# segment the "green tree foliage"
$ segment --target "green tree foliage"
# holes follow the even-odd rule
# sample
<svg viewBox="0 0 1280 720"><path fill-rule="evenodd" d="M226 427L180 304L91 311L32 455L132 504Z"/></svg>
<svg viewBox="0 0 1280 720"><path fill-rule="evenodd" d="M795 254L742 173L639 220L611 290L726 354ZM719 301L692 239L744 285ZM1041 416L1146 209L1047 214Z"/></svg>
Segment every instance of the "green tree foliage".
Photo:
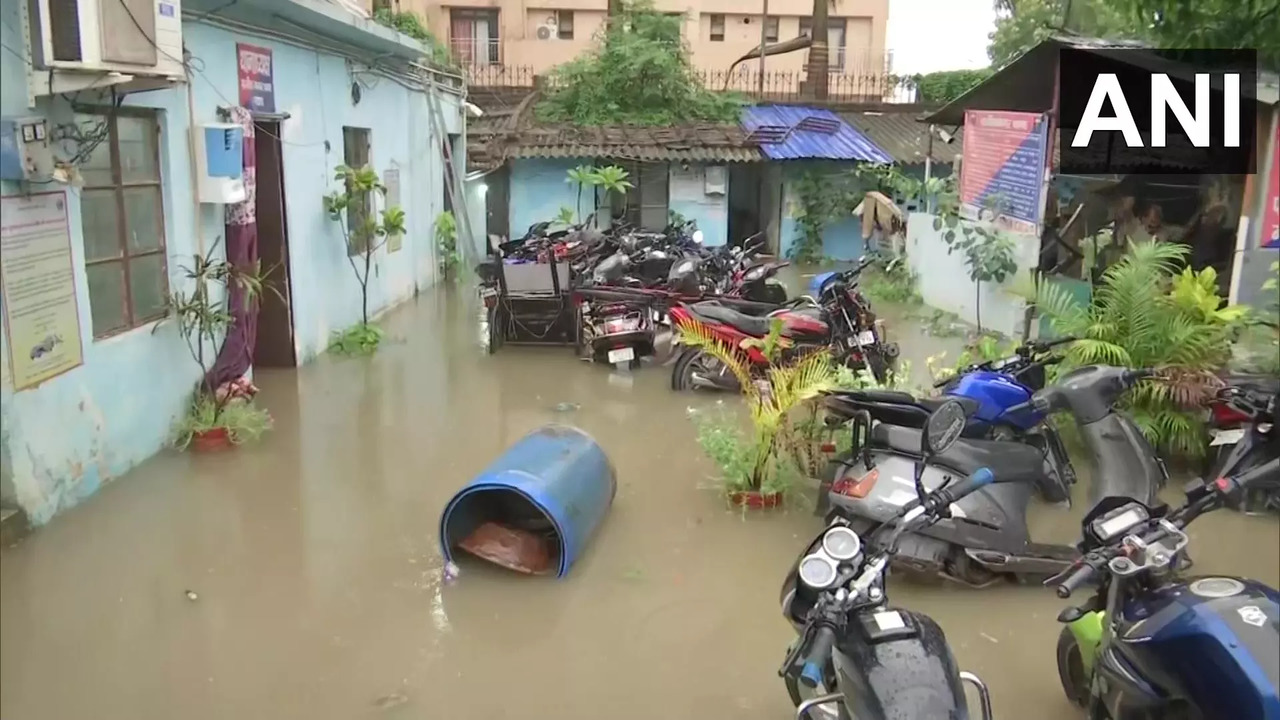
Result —
<svg viewBox="0 0 1280 720"><path fill-rule="evenodd" d="M1118 3L1101 0L996 0L997 15L996 28L990 35L991 43L987 51L995 67L1002 66L1051 35L1065 28L1077 33L1088 36L1115 38L1141 36L1134 28L1141 27L1129 20L1120 8L1127 2L1143 2L1147 0L1122 0ZM1070 18L1066 16L1070 6Z"/></svg>
<svg viewBox="0 0 1280 720"><path fill-rule="evenodd" d="M334 179L343 183L343 191L327 194L323 199L325 211L341 229L349 263L361 288L362 325L369 325L368 300L368 284L377 251L384 245L388 237L405 234L405 212L398 206L390 206L381 211L380 217L374 213L373 199L375 195L385 197L386 189L376 172L367 166L359 169L340 164L335 170Z"/></svg>
<svg viewBox="0 0 1280 720"><path fill-rule="evenodd" d="M632 124L653 126L698 122L736 123L741 103L735 96L707 91L694 75L687 48L681 39L682 18L668 16L655 10L650 0L621 3L592 50L554 70L550 88L536 108L536 117L545 122L558 122L584 126Z"/></svg>
<svg viewBox="0 0 1280 720"><path fill-rule="evenodd" d="M1053 33L1064 29L1087 36L1144 40L1159 48L1204 49L1256 48L1263 67L1280 68L1280 4L1273 0L1204 0L1171 2L1164 0L996 0L997 19L988 53L996 66L1002 66Z"/></svg>
<svg viewBox="0 0 1280 720"><path fill-rule="evenodd" d="M971 88L988 78L993 72L991 68L965 69L935 72L912 77L909 82L917 90L917 101L924 103L935 103L944 104L955 99Z"/></svg>
<svg viewBox="0 0 1280 720"><path fill-rule="evenodd" d="M1052 283L1041 283L1036 303L1041 313L1049 318L1056 333L1081 338L1070 346L1062 369L1093 364L1162 369L1166 379L1143 382L1122 400L1146 436L1162 451L1193 457L1203 454L1206 439L1201 407L1213 389L1212 374L1226 364L1231 352L1231 338L1245 318L1245 310L1237 306L1222 307L1222 298L1217 295L1217 275L1211 267L1197 273L1183 267L1189 249L1173 243L1141 243L1132 245L1129 254L1106 270L1088 306L1079 305L1066 290Z"/></svg>

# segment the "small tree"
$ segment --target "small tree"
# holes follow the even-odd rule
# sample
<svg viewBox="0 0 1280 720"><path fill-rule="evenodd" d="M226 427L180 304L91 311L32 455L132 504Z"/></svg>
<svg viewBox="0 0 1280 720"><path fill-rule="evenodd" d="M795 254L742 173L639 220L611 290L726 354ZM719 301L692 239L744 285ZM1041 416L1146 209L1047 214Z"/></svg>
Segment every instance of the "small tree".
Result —
<svg viewBox="0 0 1280 720"><path fill-rule="evenodd" d="M584 165L580 165L568 171L566 181L576 185L576 207L577 217L581 219L581 197L584 187L592 187L593 203L595 199L595 189L600 183L600 176L594 167Z"/></svg>
<svg viewBox="0 0 1280 720"><path fill-rule="evenodd" d="M951 232L948 242L948 255L958 250L963 252L970 279L975 283L975 313L979 334L983 330L981 320L980 308L981 288L983 282L1001 283L1016 273L1017 267L1014 257L1014 245L1012 239L995 229L978 226L963 226L961 233L958 237Z"/></svg>
<svg viewBox="0 0 1280 720"><path fill-rule="evenodd" d="M627 191L635 186L628 180L629 172L618 166L606 166L596 169L596 185L603 189L607 197L609 193L616 193L622 198L624 215L627 208Z"/></svg>
<svg viewBox="0 0 1280 720"><path fill-rule="evenodd" d="M381 210L380 217L374 213L373 200L375 194L385 196L386 190L375 171L369 167L355 169L345 165L336 167L334 179L344 182L344 190L324 196L325 210L342 230L348 260L361 288L361 325L369 325L368 302L368 281L377 251L385 244L387 236L405 233L405 213L398 205Z"/></svg>
<svg viewBox="0 0 1280 720"><path fill-rule="evenodd" d="M454 278L454 274L461 261L461 256L457 247L457 234L456 221L451 211L444 211L438 215L434 225L438 256L439 269L444 280L450 283Z"/></svg>

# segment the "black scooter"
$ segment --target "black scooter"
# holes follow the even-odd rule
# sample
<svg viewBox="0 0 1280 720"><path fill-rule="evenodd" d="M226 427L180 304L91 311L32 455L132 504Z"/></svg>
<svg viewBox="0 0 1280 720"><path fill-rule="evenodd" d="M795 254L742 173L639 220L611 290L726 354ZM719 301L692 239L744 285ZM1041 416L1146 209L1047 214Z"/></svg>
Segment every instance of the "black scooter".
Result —
<svg viewBox="0 0 1280 720"><path fill-rule="evenodd" d="M934 575L982 588L1009 576L1040 581L1065 569L1078 555L1072 546L1032 542L1025 515L1034 490L1051 471L1045 453L1019 442L962 438L947 451L930 458L922 481L926 491L941 487L947 475L970 474L985 466L1010 483L986 489L957 504L952 516L909 538L895 560L901 568L923 575ZM1165 467L1132 419L1113 407L1125 392L1152 373L1105 366L1088 366L1066 373L1056 384L1034 393L1026 406L1042 414L1070 412L1091 457L1092 473L1089 508L1103 497L1123 496L1150 503L1167 480ZM836 470L828 498L834 513L849 519L853 528L861 533L891 518L919 497L912 481L913 465L919 461L920 430L872 421L869 414L853 423L854 451Z"/></svg>
<svg viewBox="0 0 1280 720"><path fill-rule="evenodd" d="M962 683L969 682L978 688L983 720L992 719L990 698L984 683L974 674L960 672L941 628L926 615L888 605L886 581L890 560L898 551L904 535L922 530L950 516L955 504L996 480L991 471L981 467L966 478L947 477L944 485L927 492L920 483L927 462L950 451L965 426L965 411L957 401L941 404L925 424L917 450L922 458L913 475L920 499L906 504L874 532L860 534L838 518L808 545L788 574L781 591L782 611L799 635L779 670L796 707L798 720L830 719L885 720L904 718L965 720L970 717Z"/></svg>

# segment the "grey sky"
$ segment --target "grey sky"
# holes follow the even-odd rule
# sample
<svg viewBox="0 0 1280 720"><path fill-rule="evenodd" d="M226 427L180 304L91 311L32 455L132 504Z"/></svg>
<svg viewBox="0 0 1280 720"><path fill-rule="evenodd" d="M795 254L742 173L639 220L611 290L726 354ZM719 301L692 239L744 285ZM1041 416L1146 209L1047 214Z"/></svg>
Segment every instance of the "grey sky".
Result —
<svg viewBox="0 0 1280 720"><path fill-rule="evenodd" d="M985 67L990 63L986 52L989 34L994 28L995 13L992 0L890 0L886 43L893 54L893 71L898 74L925 73L942 70Z"/></svg>

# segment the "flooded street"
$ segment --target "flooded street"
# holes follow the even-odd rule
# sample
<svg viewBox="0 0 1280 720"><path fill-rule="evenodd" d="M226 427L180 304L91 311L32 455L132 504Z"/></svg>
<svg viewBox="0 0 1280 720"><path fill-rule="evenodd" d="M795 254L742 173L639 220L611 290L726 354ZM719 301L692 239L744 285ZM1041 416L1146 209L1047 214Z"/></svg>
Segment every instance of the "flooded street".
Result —
<svg viewBox="0 0 1280 720"><path fill-rule="evenodd" d="M296 371L259 372L261 403L274 414L277 428L256 445L213 457L165 452L0 556L0 715L6 720L143 720L419 718L552 718L785 720L793 713L777 669L794 634L779 613L778 592L786 569L821 524L805 509L743 515L710 489L713 467L701 454L685 409L699 398L671 393L667 369L647 367L618 382L605 367L581 364L568 349L505 348L492 357L480 354L473 317L457 298L428 294L387 317L390 342L371 360L326 358ZM548 422L569 422L594 435L618 470L618 495L600 533L566 579L530 578L465 562L459 582L443 588L437 534L439 513L452 494L523 434ZM1053 658L1062 601L1040 587L922 587L897 579L888 587L893 604L930 614L945 629L962 668L978 673L991 687L997 718L1077 718L1060 691ZM1280 586L1280 522L1219 511L1192 526L1195 572L1243 574ZM1073 541L1077 513L1037 506L1032 521L1037 540ZM898 338L917 378L925 374L923 341Z"/></svg>

